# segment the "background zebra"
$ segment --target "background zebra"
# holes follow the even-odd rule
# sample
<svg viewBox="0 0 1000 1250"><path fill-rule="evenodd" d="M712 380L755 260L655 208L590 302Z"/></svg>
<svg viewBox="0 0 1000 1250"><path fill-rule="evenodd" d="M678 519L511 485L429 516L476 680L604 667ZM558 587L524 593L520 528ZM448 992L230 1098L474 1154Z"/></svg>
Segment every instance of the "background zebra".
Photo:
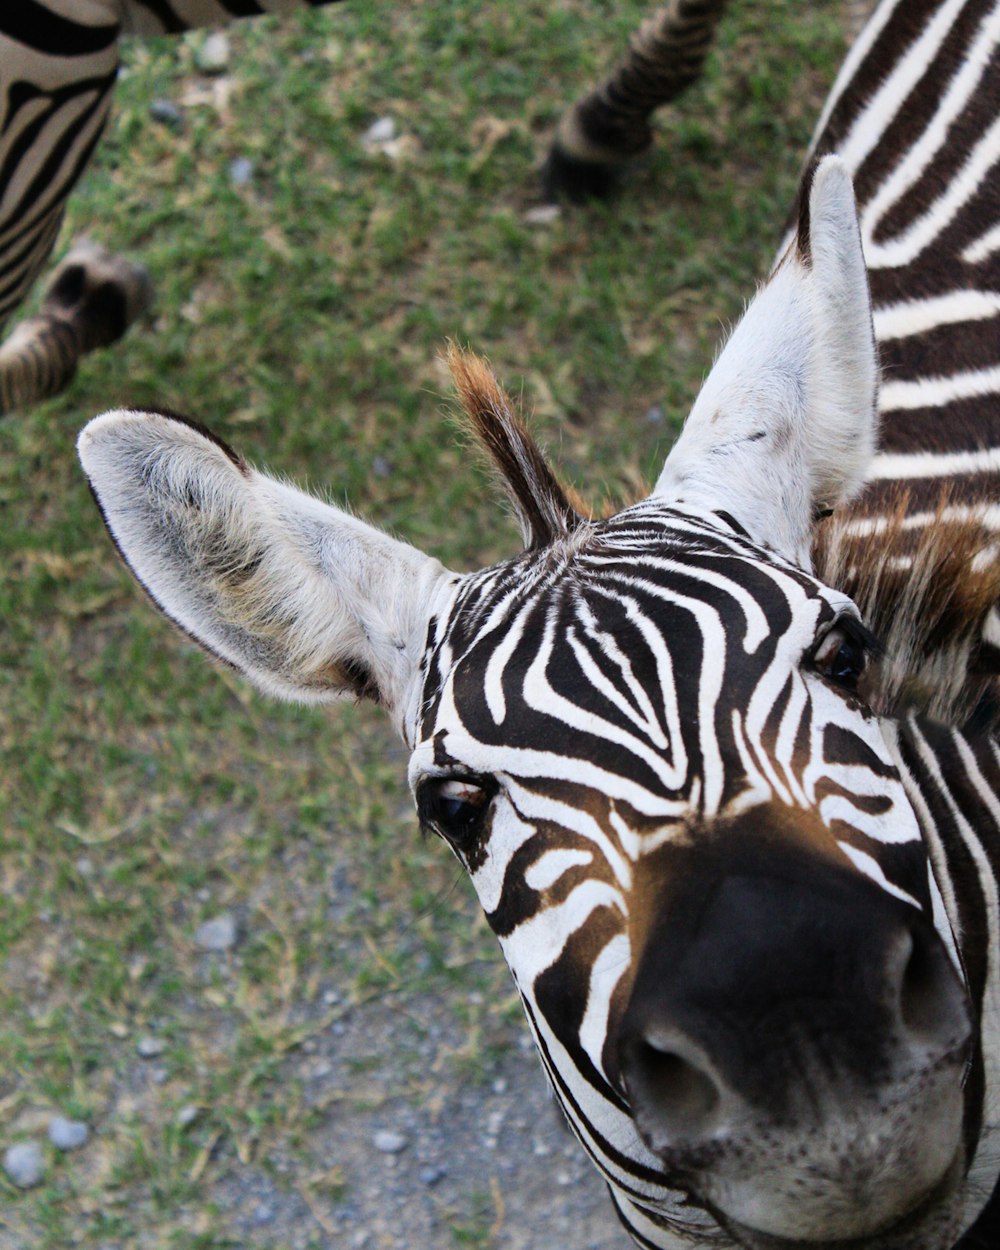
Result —
<svg viewBox="0 0 1000 1250"><path fill-rule="evenodd" d="M165 0L105 0L82 7L59 0L27 0L8 7L0 19L0 92L4 101L0 138L0 329L21 303L47 261L57 238L67 197L83 171L106 122L119 65L120 37L172 35L241 17L323 6L331 0L200 0L176 4ZM547 166L546 180L552 192L565 188L575 194L607 191L626 161L651 146L648 118L656 107L674 97L698 74L721 3L705 5L675 0L643 23L624 59L598 88L567 115ZM115 341L151 302L151 286L143 269L88 244L71 251L54 275L40 310L0 347L0 415L60 391L72 377L82 354Z"/></svg>
<svg viewBox="0 0 1000 1250"><path fill-rule="evenodd" d="M815 526L859 489L872 462L878 378L864 265L845 165L829 159L807 175L791 246L720 357L649 500L597 524L572 507L483 367L458 357L455 380L521 514L526 553L483 574L452 575L431 558L254 471L226 445L178 419L120 411L96 419L81 436L81 455L113 536L139 579L175 621L272 693L318 701L349 692L381 701L413 751L409 775L423 822L446 839L466 866L511 967L548 1073L577 1134L609 1181L620 1215L639 1245L675 1247L692 1237L759 1250L809 1243L914 1250L994 1244L997 1171L997 770L989 648L949 649L948 612L930 640L916 636L910 682L886 681L869 661L878 647L849 599L810 572ZM859 179L863 229L893 260L875 271L876 319L928 408L973 397L988 423L995 370L978 355L959 373L936 365L953 326L995 315L996 142L977 120L997 116L996 11L948 3L880 8L841 80L815 148L843 152ZM980 481L950 472L946 499L924 454L901 480L934 482L882 537L877 569L905 570L911 611L941 602L924 535L943 525L956 553L954 598L993 572ZM943 728L921 718L943 690L960 727ZM882 394L886 416L916 410L889 381ZM983 590L973 622L957 622L975 640L992 605ZM878 460L865 508L891 476ZM900 713L880 723L863 697ZM975 456L944 461L950 469L989 465Z"/></svg>

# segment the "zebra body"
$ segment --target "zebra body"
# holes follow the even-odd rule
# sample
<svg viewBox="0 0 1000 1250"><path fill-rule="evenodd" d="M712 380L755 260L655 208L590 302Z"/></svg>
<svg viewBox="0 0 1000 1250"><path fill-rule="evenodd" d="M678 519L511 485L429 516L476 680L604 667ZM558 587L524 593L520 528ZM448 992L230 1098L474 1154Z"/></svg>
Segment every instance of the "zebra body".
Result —
<svg viewBox="0 0 1000 1250"><path fill-rule="evenodd" d="M153 599L186 631L273 694L321 702L347 694L378 699L411 749L409 777L422 823L442 836L467 869L511 968L546 1071L576 1135L607 1179L619 1214L638 1246L672 1250L695 1244L750 1250L952 1250L996 1246L1000 1165L1000 776L990 629L996 563L990 502L997 345L983 331L995 315L998 157L991 120L1000 112L995 1L893 0L878 9L842 75L818 132L788 246L716 362L649 498L602 522L584 517L568 500L483 364L454 352L452 369L469 418L496 460L522 521L526 551L495 568L461 575L360 521L258 473L215 437L179 418L119 411L95 419L80 436L80 455L115 543ZM896 676L845 587L854 583L886 617L901 616L907 672ZM863 243L872 248L874 309L889 371L881 390ZM949 726L927 718L936 686L948 686ZM966 622L953 605L976 601L978 617Z"/></svg>

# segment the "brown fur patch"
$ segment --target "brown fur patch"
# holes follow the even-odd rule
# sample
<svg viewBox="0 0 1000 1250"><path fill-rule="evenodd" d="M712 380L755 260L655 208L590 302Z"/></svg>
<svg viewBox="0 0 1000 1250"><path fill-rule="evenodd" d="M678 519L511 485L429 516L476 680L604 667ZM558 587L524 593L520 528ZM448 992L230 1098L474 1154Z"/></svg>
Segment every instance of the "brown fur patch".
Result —
<svg viewBox="0 0 1000 1250"><path fill-rule="evenodd" d="M448 348L446 359L472 430L499 472L505 489L515 508L528 549L539 549L569 535L586 519L586 512L577 510L578 495L571 502L485 360L452 344Z"/></svg>
<svg viewBox="0 0 1000 1250"><path fill-rule="evenodd" d="M982 632L987 615L1000 601L1000 538L974 517L953 520L946 515L952 497L946 487L942 490L933 521L921 527L906 526L911 501L908 487L896 486L885 503L885 528L874 534L857 535L851 531L859 516L850 512L836 515L817 526L813 552L817 577L852 596L868 625L885 645L885 657L872 674L865 695L877 713L895 716L911 708L952 724L964 724L976 710L1000 696L1000 677L982 654Z"/></svg>

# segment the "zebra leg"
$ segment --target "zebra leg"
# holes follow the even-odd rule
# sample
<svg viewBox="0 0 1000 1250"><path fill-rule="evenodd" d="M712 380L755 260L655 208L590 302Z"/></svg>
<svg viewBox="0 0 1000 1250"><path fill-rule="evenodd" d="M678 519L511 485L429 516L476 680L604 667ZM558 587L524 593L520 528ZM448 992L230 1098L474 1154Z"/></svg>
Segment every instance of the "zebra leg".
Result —
<svg viewBox="0 0 1000 1250"><path fill-rule="evenodd" d="M699 77L726 0L671 0L644 21L631 39L628 53L601 84L572 106L560 121L543 173L546 190L575 199L609 194L629 161L649 150L654 139L649 120L655 108L673 100Z"/></svg>
<svg viewBox="0 0 1000 1250"><path fill-rule="evenodd" d="M21 322L0 346L0 416L57 394L66 387L74 375L80 358L87 352L114 343L151 302L152 287L145 269L88 242L80 241L55 270L39 313Z"/></svg>

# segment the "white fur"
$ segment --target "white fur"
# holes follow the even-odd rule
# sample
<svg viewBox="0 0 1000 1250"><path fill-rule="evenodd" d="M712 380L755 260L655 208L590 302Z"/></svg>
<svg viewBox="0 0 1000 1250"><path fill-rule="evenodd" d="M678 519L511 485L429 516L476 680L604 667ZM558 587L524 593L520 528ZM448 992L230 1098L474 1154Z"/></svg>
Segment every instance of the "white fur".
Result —
<svg viewBox="0 0 1000 1250"><path fill-rule="evenodd" d="M162 415L119 410L95 418L81 431L78 452L113 536L135 575L166 613L209 650L237 667L269 694L305 701L324 701L353 689L330 675L334 666L347 662L367 670L375 680L380 698L398 723L423 653L432 600L450 577L437 561L355 518L252 469L241 470L218 445L195 429Z"/></svg>
<svg viewBox="0 0 1000 1250"><path fill-rule="evenodd" d="M808 569L811 527L816 510L833 507L859 490L875 446L878 373L867 279L850 176L840 160L830 156L817 167L809 195L811 261L804 262L795 243L751 304L717 360L652 493L681 505L730 512L754 538Z"/></svg>

